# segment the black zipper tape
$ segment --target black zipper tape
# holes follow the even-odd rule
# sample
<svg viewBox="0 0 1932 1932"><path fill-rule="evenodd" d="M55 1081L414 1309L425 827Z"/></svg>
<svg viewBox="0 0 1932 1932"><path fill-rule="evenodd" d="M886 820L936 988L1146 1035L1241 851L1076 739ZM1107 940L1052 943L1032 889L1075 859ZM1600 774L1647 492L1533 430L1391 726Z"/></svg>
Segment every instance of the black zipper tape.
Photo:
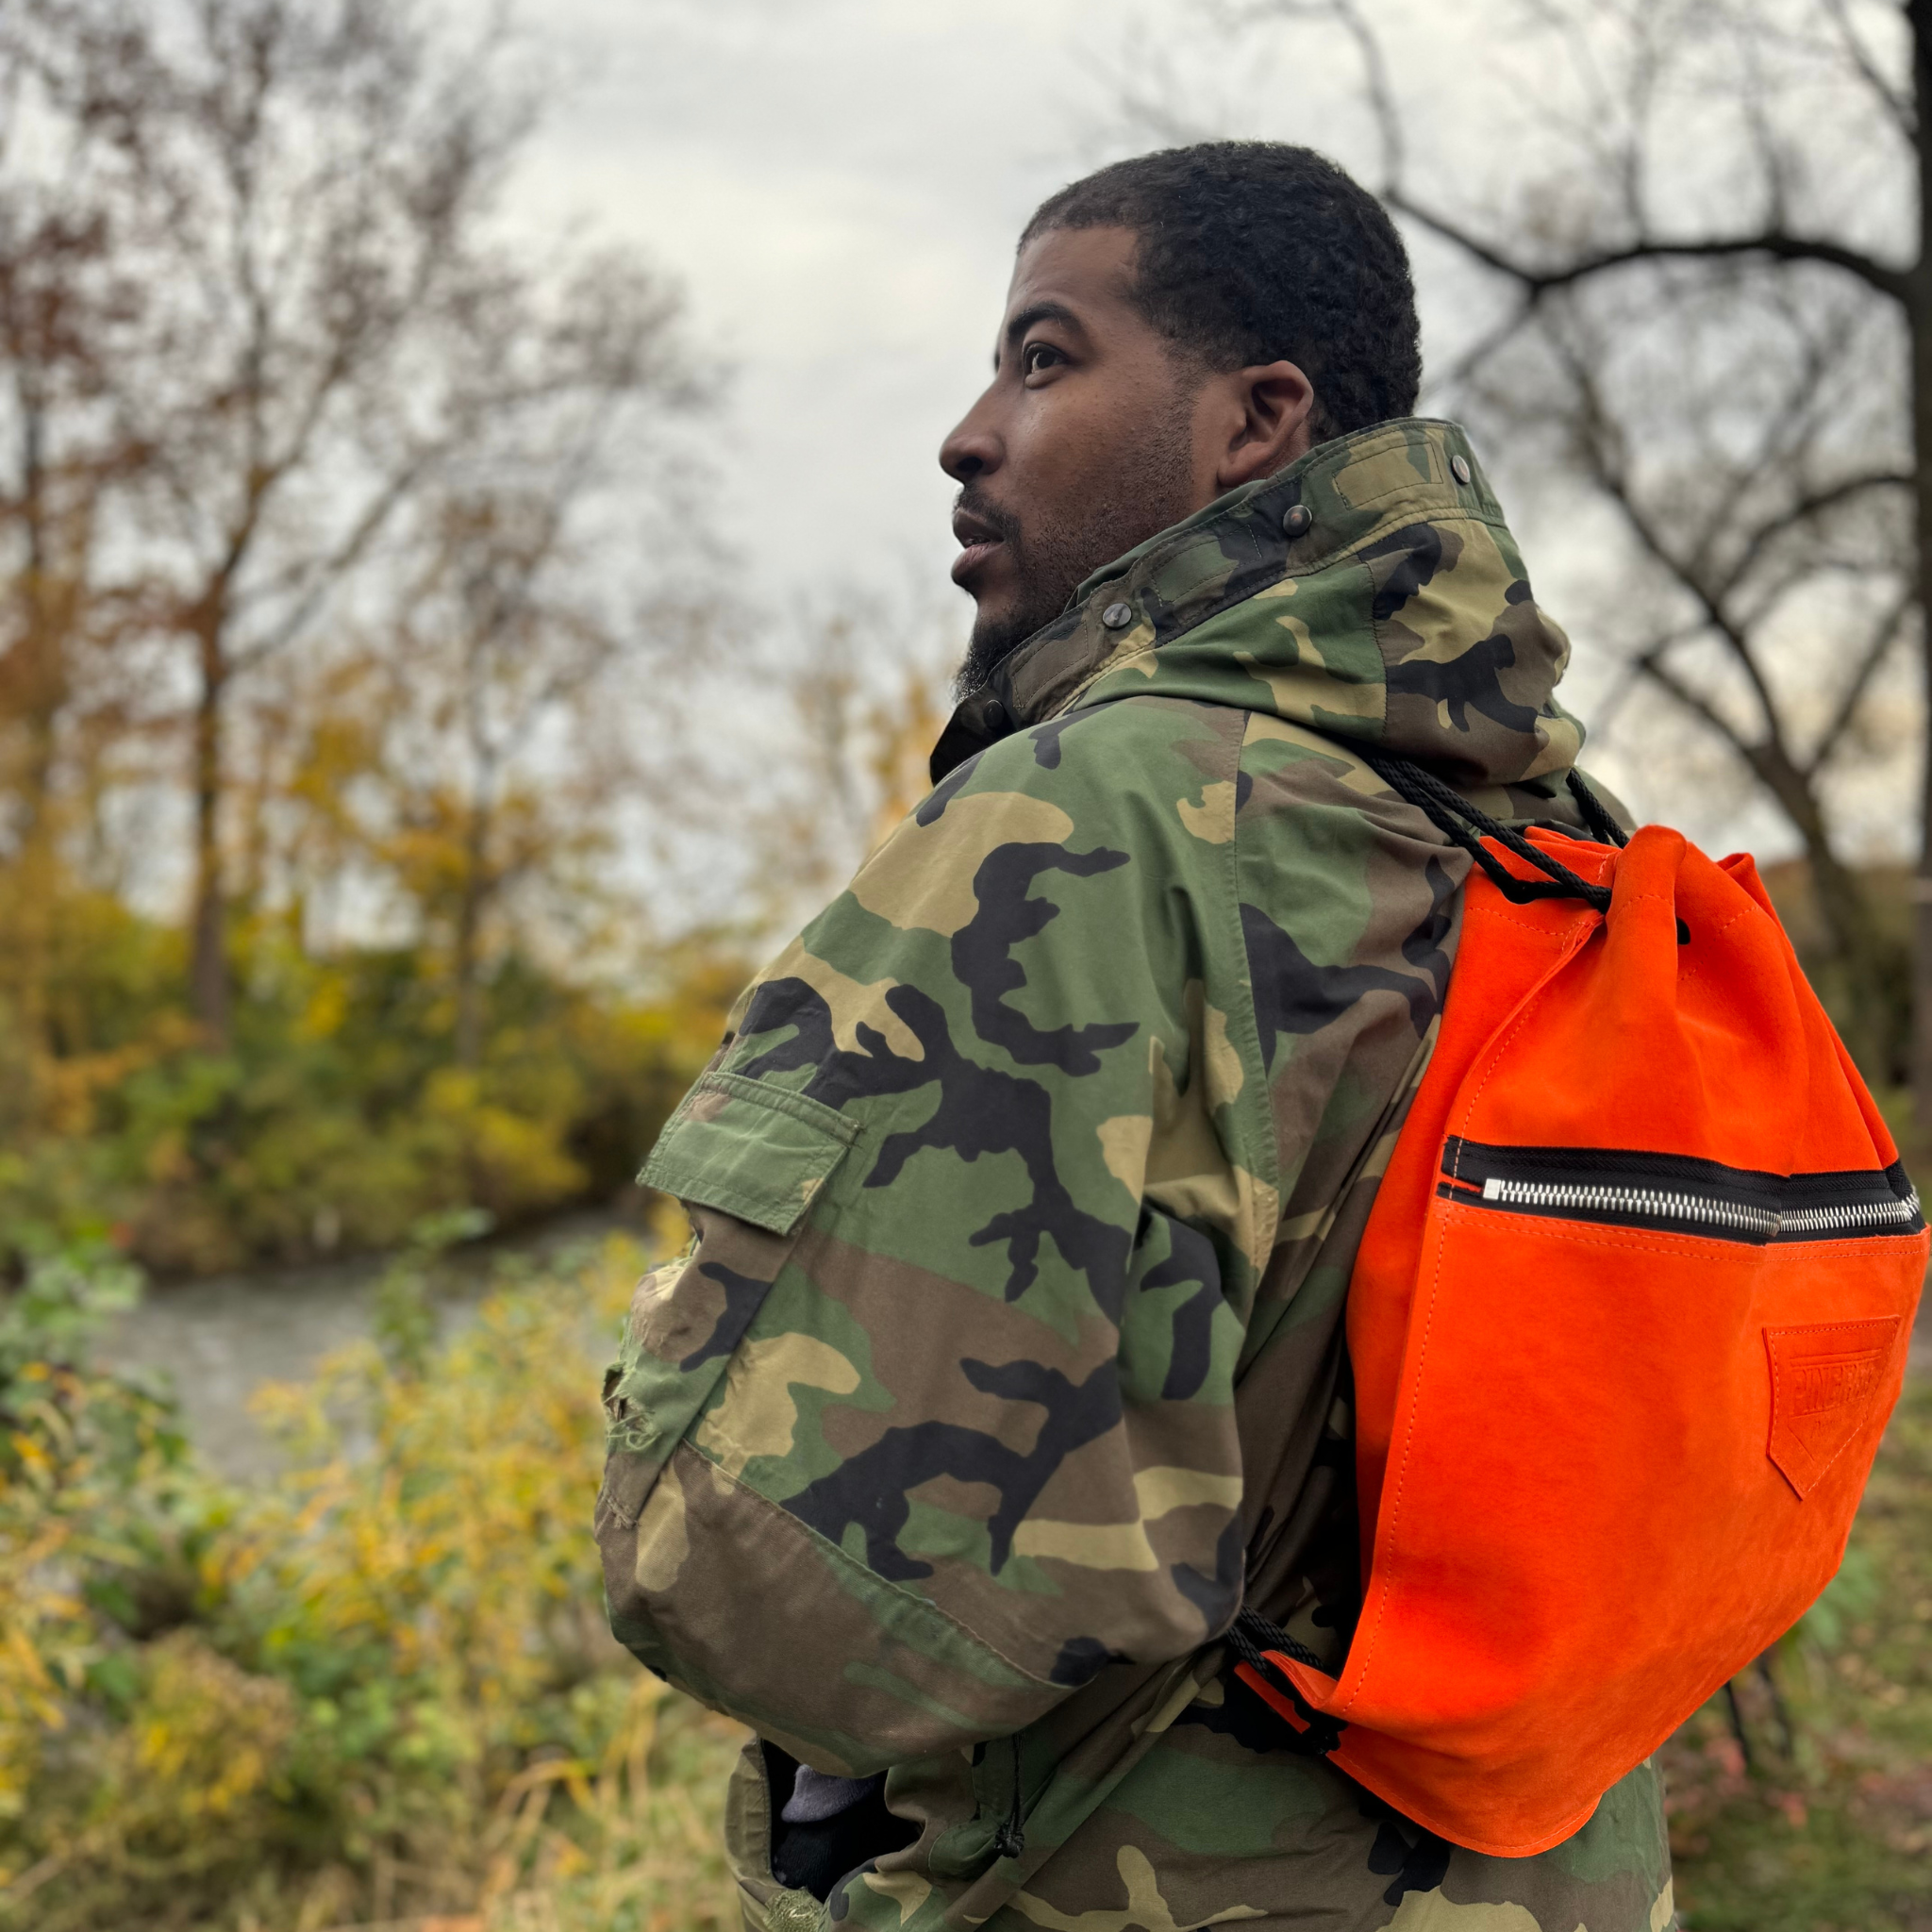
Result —
<svg viewBox="0 0 1932 1932"><path fill-rule="evenodd" d="M1925 1225L1917 1193L1900 1162L1889 1168L1786 1175L1736 1168L1700 1158L1639 1150L1498 1146L1451 1136L1445 1142L1438 1196L1497 1211L1687 1234L1756 1245L1915 1234Z"/></svg>

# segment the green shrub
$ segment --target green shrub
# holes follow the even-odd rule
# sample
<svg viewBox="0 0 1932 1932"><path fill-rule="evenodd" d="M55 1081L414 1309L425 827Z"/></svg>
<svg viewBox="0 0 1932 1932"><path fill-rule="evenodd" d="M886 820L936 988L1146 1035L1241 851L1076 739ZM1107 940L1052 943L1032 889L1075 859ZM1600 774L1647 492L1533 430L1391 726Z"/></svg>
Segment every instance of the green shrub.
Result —
<svg viewBox="0 0 1932 1932"><path fill-rule="evenodd" d="M288 1472L257 1491L225 1490L193 1470L160 1402L138 1389L46 1357L21 1364L7 1387L8 1484L0 1502L0 1928L14 1932L118 1932L125 1925L291 1932L436 1912L469 1926L665 1932L736 1923L716 1841L723 1775L739 1736L636 1669L607 1636L589 1517L602 1448L594 1343L612 1327L643 1255L621 1241L501 1291L441 1347L404 1319L332 1361L311 1386L274 1391L265 1402L291 1458ZM0 1341L47 1318L77 1336L98 1289L42 1293L52 1317L9 1303ZM396 1278L391 1308L408 1310L408 1280Z"/></svg>
<svg viewBox="0 0 1932 1932"><path fill-rule="evenodd" d="M179 1011L180 936L104 900L66 908L90 942L75 944L52 1030L59 1050L32 1054L0 1015L0 1274L20 1268L36 1243L110 1237L152 1271L190 1274L397 1246L425 1215L473 1207L507 1227L580 1202L608 1200L624 1189L664 1118L713 1049L741 969L701 958L671 974L660 996L632 999L570 982L514 954L499 962L485 991L485 1022L474 1064L458 1065L446 969L428 950L361 948L318 958L297 946L286 923L258 922L237 941L242 970L232 1041L212 1054Z"/></svg>

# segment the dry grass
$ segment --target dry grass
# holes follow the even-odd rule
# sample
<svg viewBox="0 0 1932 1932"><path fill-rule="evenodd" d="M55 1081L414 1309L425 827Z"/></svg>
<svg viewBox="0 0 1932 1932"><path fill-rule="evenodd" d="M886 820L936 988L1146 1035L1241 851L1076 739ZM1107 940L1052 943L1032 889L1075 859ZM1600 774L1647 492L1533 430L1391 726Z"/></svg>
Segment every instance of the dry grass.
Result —
<svg viewBox="0 0 1932 1932"><path fill-rule="evenodd" d="M0 1567L9 1616L0 1674L0 1927L15 1932L301 1932L441 1921L475 1931L695 1932L738 1921L718 1843L724 1778L741 1734L643 1675L604 1632L596 1555L588 1528L603 1439L589 1325L610 1334L645 1255L617 1241L544 1275L509 1284L443 1347L421 1319L421 1277L390 1283L384 1340L340 1356L314 1383L269 1398L295 1466L257 1492L226 1491L194 1471L156 1407L106 1377L32 1367L0 1387L7 1483L0 1492Z"/></svg>

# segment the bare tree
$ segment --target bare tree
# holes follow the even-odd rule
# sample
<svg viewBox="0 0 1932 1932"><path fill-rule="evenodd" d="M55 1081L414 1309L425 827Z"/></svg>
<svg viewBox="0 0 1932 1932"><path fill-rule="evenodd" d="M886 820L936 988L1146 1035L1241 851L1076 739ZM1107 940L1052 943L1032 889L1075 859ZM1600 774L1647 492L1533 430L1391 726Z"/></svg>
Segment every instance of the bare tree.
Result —
<svg viewBox="0 0 1932 1932"><path fill-rule="evenodd" d="M800 613L770 675L779 705L772 721L780 735L765 775L775 783L750 808L757 859L748 896L772 932L789 931L844 884L871 851L916 804L929 787L928 758L947 713L948 677L965 646L950 610L915 594L893 598L848 585Z"/></svg>
<svg viewBox="0 0 1932 1932"><path fill-rule="evenodd" d="M640 782L638 740L618 720L646 714L634 674L664 655L675 626L658 616L610 608L583 591L581 550L572 541L572 488L554 491L492 486L451 494L437 505L405 632L407 650L388 655L384 774L373 849L402 882L418 916L443 943L454 999L453 1049L457 1065L475 1067L483 1049L485 976L519 906L546 912L545 929L585 947L584 916L621 898L609 879L620 806Z"/></svg>
<svg viewBox="0 0 1932 1932"><path fill-rule="evenodd" d="M349 855L399 887L412 937L429 940L448 958L456 1062L473 1068L482 1057L484 976L521 908L543 913L540 924L585 960L584 921L612 910L639 882L610 879L623 808L670 759L638 726L652 716L648 677L669 682L714 593L653 558L695 548L687 510L640 459L658 411L700 399L667 338L673 311L660 287L623 260L604 260L537 305L506 289L475 337L495 336L489 359L516 367L542 404L498 412L420 488L394 525L392 580L375 629L319 654L333 692L315 710L336 720L336 750L317 743L314 765L340 768L326 797L284 784L279 794L303 826L329 825L323 848L332 860ZM273 740L275 721L260 719L255 736Z"/></svg>
<svg viewBox="0 0 1932 1932"><path fill-rule="evenodd" d="M136 300L109 256L103 225L54 194L8 181L0 186L0 793L8 802L5 828L4 989L31 1056L48 1051L46 996L58 900L58 861L63 825L63 735L76 711L101 700L93 672L115 626L118 612L88 595L108 504L141 466L142 457L106 407L107 372Z"/></svg>
<svg viewBox="0 0 1932 1932"><path fill-rule="evenodd" d="M1846 791L1901 702L1922 708L1932 642L1922 610L1932 575L1932 211L1918 105L1932 81L1932 0L1497 0L1456 11L1470 64L1466 113L1480 116L1485 140L1417 146L1442 76L1420 65L1401 0L1203 0L1220 29L1259 43L1296 35L1300 75L1342 73L1367 109L1381 192L1422 247L1441 245L1489 285L1482 313L1436 387L1508 451L1539 450L1592 498L1607 560L1590 626L1635 682L1695 723L1748 771L1802 841L1835 961L1849 1043L1876 1077L1909 1073L1921 1122L1932 1122L1932 768L1923 745L1911 1043L1888 1038L1882 937L1847 845ZM1183 116L1171 94L1140 90L1140 113L1171 129ZM1919 693L1901 697L1900 672L1916 646Z"/></svg>
<svg viewBox="0 0 1932 1932"><path fill-rule="evenodd" d="M591 336L608 363L612 316L593 276L568 283L563 260L496 245L491 226L506 169L532 125L532 100L508 75L509 44L495 27L458 44L412 0L208 0L160 9L119 0L16 0L0 25L0 58L25 77L35 111L143 299L141 342L106 371L123 436L145 453L141 493L120 529L124 566L140 573L163 703L178 692L187 728L192 825L192 1006L210 1040L225 1039L230 1003L225 867L235 691L252 671L340 610L358 574L381 563L409 508L513 420L547 417L611 379L587 364ZM625 390L676 401L684 382L664 352L675 305L665 290L632 273Z"/></svg>
<svg viewBox="0 0 1932 1932"><path fill-rule="evenodd" d="M1649 337L1642 309L1658 299L1656 286L1552 300L1530 342L1474 372L1465 383L1466 412L1521 451L1538 446L1595 491L1621 525L1613 563L1599 576L1595 633L1622 663L1623 690L1611 691L1607 715L1632 688L1649 688L1726 750L1782 813L1802 843L1823 929L1829 941L1828 988L1857 1058L1880 1077L1890 1078L1906 1045L1890 1022L1885 933L1848 850L1857 802L1842 781L1874 756L1885 710L1909 702L1901 645L1914 610L1908 575L1899 564L1909 532L1896 474L1874 473L1872 459L1891 439L1863 414L1873 399L1868 371L1890 345L1872 339L1880 317L1832 290L1743 269L1748 287L1671 291L1672 341ZM1750 304L1748 329L1738 329L1738 304Z"/></svg>

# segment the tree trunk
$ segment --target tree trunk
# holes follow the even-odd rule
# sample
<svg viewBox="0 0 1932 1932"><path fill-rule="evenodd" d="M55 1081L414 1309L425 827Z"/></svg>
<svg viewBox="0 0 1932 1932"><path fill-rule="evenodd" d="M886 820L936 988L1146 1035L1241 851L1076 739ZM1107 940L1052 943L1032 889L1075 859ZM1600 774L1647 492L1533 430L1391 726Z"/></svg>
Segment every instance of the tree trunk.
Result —
<svg viewBox="0 0 1932 1932"><path fill-rule="evenodd" d="M66 696L63 609L57 608L52 549L47 538L41 411L35 400L23 392L24 435L22 504L27 542L26 565L18 589L23 601L23 633L15 647L14 700L25 741L17 795L22 810L11 933L15 982L11 990L17 1016L28 1045L36 1083L52 1050L47 1003L51 973L57 859L53 807L58 720Z"/></svg>
<svg viewBox="0 0 1932 1932"><path fill-rule="evenodd" d="M223 788L223 704L227 675L219 613L209 611L199 625L201 684L194 722L193 764L195 864L190 992L192 1011L209 1046L225 1051L230 1039L231 1003L225 896L222 878L219 817Z"/></svg>
<svg viewBox="0 0 1932 1932"><path fill-rule="evenodd" d="M1906 320L1911 341L1911 399L1915 469L1916 569L1926 719L1921 790L1921 849L1915 880L1911 982L1912 1005L1912 1091L1914 1118L1921 1136L1932 1131L1932 616L1928 616L1928 593L1932 593L1932 134L1924 124L1932 109L1932 0L1910 0L1907 9L1913 44L1914 94L1918 108L1919 248L1906 304Z"/></svg>
<svg viewBox="0 0 1932 1932"><path fill-rule="evenodd" d="M18 863L19 897L14 911L19 925L15 936L18 980L14 992L17 1015L36 1060L52 1058L55 1041L49 1008L59 862L53 814L58 711L37 707L25 719L26 751L20 781L20 799L24 808Z"/></svg>
<svg viewBox="0 0 1932 1932"><path fill-rule="evenodd" d="M457 997L455 1056L458 1066L472 1070L480 1063L482 1050L481 924L489 885L485 873L489 829L486 810L480 806L473 809L464 836L464 873L454 938L454 974Z"/></svg>
<svg viewBox="0 0 1932 1932"><path fill-rule="evenodd" d="M1878 928L1867 892L1856 874L1834 851L1825 815L1810 781L1776 745L1753 747L1745 754L1759 781L1771 791L1804 841L1817 914L1841 968L1847 1006L1842 1032L1848 1052L1874 1085L1885 1082L1886 1036Z"/></svg>
<svg viewBox="0 0 1932 1932"><path fill-rule="evenodd" d="M480 991L477 976L477 948L478 908L475 891L466 887L460 904L455 938L454 974L456 984L455 1059L458 1067L474 1069L480 1059L481 1041Z"/></svg>
<svg viewBox="0 0 1932 1932"><path fill-rule="evenodd" d="M1807 845L1814 897L1823 923L1834 938L1843 969L1848 1009L1843 1034L1845 1046L1874 1086L1885 1085L1893 1077L1887 1064L1889 1043L1885 1023L1885 998L1878 933L1864 886L1854 872L1841 861L1826 839L1807 837Z"/></svg>

